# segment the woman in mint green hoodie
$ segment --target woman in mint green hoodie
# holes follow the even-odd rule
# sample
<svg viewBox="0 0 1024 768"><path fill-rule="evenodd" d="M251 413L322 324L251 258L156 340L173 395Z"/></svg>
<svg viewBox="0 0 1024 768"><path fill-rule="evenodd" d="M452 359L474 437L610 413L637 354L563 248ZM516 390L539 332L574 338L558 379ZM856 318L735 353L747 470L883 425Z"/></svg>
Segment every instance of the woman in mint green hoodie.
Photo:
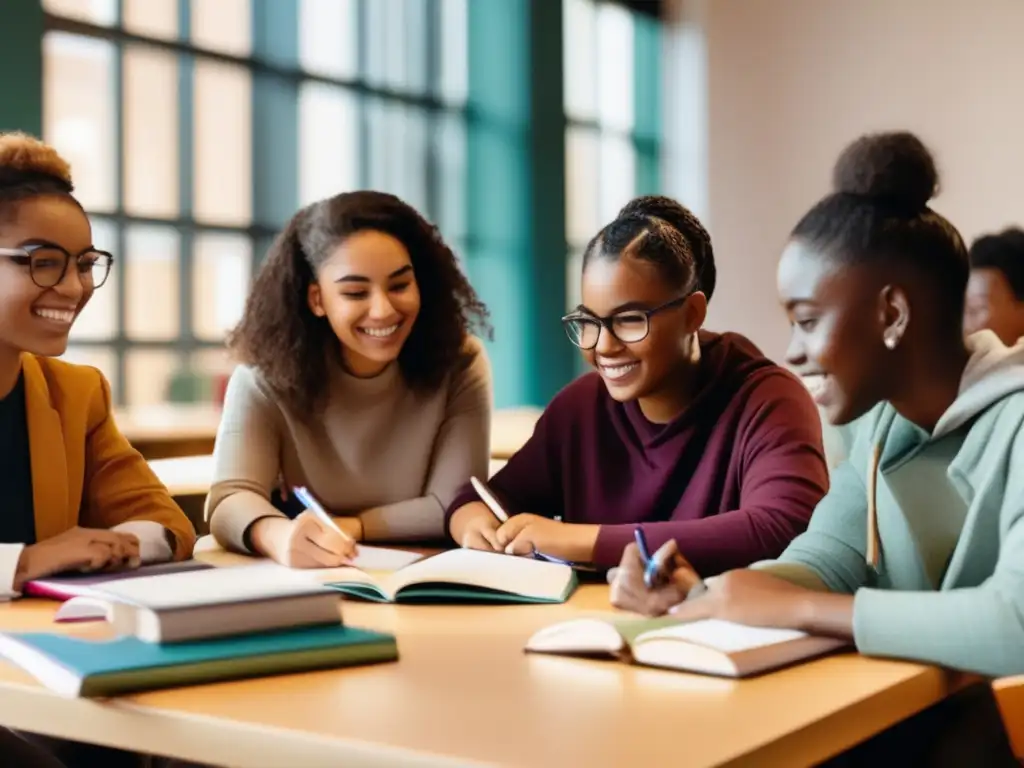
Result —
<svg viewBox="0 0 1024 768"><path fill-rule="evenodd" d="M848 458L833 472L830 491L817 507L807 531L794 540L778 559L724 574L705 583L667 544L656 556L665 564L667 586L651 591L644 589L638 552L630 547L612 580L613 603L649 614L670 612L684 620L713 617L762 626L787 627L849 639L864 654L916 660L994 676L1024 673L1024 345L1008 349L988 330L963 339L961 320L969 268L967 250L954 225L927 206L939 183L933 160L925 146L911 133L864 136L845 149L834 170L834 191L817 203L797 224L778 266L778 290L792 327L788 362L801 376L819 378L814 397L832 424L855 424ZM993 754L1006 758L1005 738Z"/></svg>

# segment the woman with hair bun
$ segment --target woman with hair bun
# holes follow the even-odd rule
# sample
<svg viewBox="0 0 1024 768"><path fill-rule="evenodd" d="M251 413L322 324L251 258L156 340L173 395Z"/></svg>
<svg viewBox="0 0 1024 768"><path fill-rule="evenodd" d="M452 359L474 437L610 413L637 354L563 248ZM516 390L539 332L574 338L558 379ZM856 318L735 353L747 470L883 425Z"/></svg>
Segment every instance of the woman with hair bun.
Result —
<svg viewBox="0 0 1024 768"><path fill-rule="evenodd" d="M920 661L993 676L1024 674L1024 361L1024 349L1005 347L992 332L963 337L961 325L969 266L967 249L954 225L927 205L939 185L933 157L915 135L902 132L863 136L842 152L834 171L834 191L816 204L797 224L778 264L778 290L793 329L787 359L801 373L822 378L815 398L833 424L857 423L849 459L833 472L831 489L816 509L809 527L778 559L701 583L700 571L669 544L655 556L663 565L667 586L645 590L636 550L627 550L612 586L616 605L653 614L669 611L682 620L710 617L847 638L864 654ZM928 764L944 747L949 765L1014 765L988 685L972 689L886 735L887 758L906 765Z"/></svg>
<svg viewBox="0 0 1024 768"><path fill-rule="evenodd" d="M709 296L714 287L714 261L709 234L691 212L669 197L642 197L631 202L589 244L583 257L582 304L562 320L567 334L595 371L569 384L548 405L529 440L490 481L513 517L501 525L469 486L449 506L449 531L461 546L520 554L536 551L559 558L612 566L640 527L652 547L673 539L704 572L715 573L779 554L806 527L811 511L828 487L827 472L822 453L820 421L806 388L791 374L769 360L746 338L732 333L717 334L702 330Z"/></svg>
<svg viewBox="0 0 1024 768"><path fill-rule="evenodd" d="M319 201L298 212L275 242L253 285L242 319L228 342L241 363L229 383L215 449L215 477L206 505L213 535L224 546L237 552L262 554L291 567L336 567L354 555L356 541L419 541L443 539L444 508L471 475L487 476L491 403L491 371L482 345L471 333L475 327L486 328L487 313L440 234L416 210L390 194L360 190ZM280 477L286 489L302 485L335 517L335 527L275 496Z"/></svg>
<svg viewBox="0 0 1024 768"><path fill-rule="evenodd" d="M0 134L0 459L4 480L4 499L0 522L0 601L16 597L26 582L55 573L109 571L135 568L142 564L191 557L195 538L194 528L140 455L119 431L112 416L110 386L99 370L56 360L67 348L70 329L95 291L104 285L114 258L93 241L89 219L75 198L69 166L52 147L22 133ZM30 766L135 765L143 758L131 753L0 730L0 763Z"/></svg>

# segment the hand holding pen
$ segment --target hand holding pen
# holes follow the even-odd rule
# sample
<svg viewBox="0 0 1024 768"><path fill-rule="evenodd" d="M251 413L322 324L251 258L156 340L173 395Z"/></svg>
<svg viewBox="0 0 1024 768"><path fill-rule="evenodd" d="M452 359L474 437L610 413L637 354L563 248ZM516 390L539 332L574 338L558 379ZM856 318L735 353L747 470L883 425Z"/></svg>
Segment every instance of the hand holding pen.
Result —
<svg viewBox="0 0 1024 768"><path fill-rule="evenodd" d="M635 542L626 548L619 566L608 573L608 579L611 586L611 602L617 607L653 616L665 614L670 608L688 599L696 598L706 590L705 583L680 553L674 540L670 540L651 555L642 527L635 530Z"/></svg>

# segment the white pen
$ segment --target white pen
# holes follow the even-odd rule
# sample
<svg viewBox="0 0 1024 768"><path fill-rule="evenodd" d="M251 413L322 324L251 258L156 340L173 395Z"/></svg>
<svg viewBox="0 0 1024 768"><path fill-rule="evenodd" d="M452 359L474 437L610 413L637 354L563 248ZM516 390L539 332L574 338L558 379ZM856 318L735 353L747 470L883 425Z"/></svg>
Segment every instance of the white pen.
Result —
<svg viewBox="0 0 1024 768"><path fill-rule="evenodd" d="M486 505L498 520L503 523L508 521L509 517L507 513L496 499L488 485L484 482L473 476L470 481L474 489Z"/></svg>
<svg viewBox="0 0 1024 768"><path fill-rule="evenodd" d="M322 507L305 487L297 487L292 490L296 496L306 509L310 510L319 520L337 532L346 539L351 540L351 537L342 530L328 513Z"/></svg>

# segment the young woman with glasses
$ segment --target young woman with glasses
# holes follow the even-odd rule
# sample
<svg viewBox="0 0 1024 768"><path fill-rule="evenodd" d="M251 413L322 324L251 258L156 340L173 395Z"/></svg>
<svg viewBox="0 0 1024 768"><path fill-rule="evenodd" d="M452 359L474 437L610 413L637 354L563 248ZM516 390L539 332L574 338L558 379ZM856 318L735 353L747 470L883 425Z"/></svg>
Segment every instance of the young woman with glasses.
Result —
<svg viewBox="0 0 1024 768"><path fill-rule="evenodd" d="M589 243L584 255L581 305L562 320L568 336L595 371L569 384L548 406L529 441L491 481L492 489L513 516L501 524L469 487L449 506L449 532L461 546L519 554L537 553L604 566L615 564L640 527L652 549L671 539L709 574L777 555L805 528L813 507L828 488L819 417L808 392L798 379L764 357L750 341L736 334L715 334L701 330L715 274L710 237L691 212L665 197L635 199Z"/></svg>
<svg viewBox="0 0 1024 768"><path fill-rule="evenodd" d="M194 528L137 452L118 430L111 415L109 385L98 370L53 359L65 352L72 324L108 275L114 258L94 245L89 220L75 198L68 166L51 147L22 134L0 134L0 464L3 468L4 494L0 523L0 600L16 597L26 582L55 573L133 568L147 562L190 557L195 540ZM120 765L112 751L92 754L97 764ZM13 745L27 750L27 742L19 738ZM0 752L6 748L0 733Z"/></svg>

